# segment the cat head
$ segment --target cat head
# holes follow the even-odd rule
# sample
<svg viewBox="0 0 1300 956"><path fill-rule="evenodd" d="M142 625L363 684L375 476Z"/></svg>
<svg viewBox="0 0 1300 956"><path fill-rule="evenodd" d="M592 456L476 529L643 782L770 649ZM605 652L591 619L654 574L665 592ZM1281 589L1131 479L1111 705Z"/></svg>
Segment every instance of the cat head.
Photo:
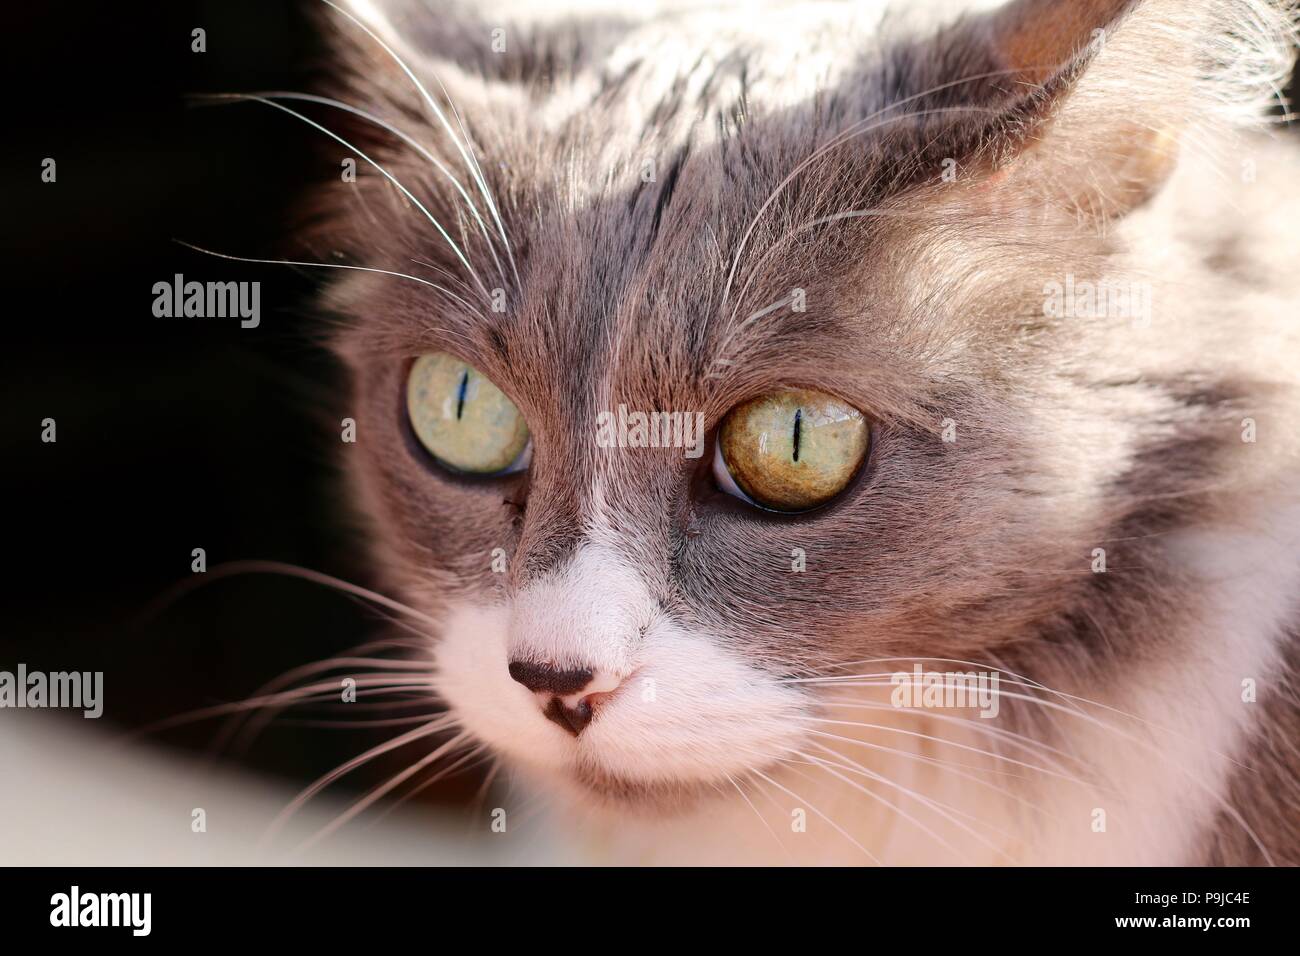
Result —
<svg viewBox="0 0 1300 956"><path fill-rule="evenodd" d="M334 343L350 369L358 440L347 456L385 574L409 602L441 622L429 638L438 692L469 733L517 762L615 802L661 807L714 790L795 754L811 732L826 675L904 670L903 660L1012 661L1067 645L1085 656L1102 647L1083 613L1109 584L1089 566L1097 547L1146 563L1135 541L1176 524L1205 501L1155 499L1215 476L1235 435L1221 414L1238 387L1225 363L1208 368L1192 334L1162 335L1158 296L1120 226L1152 212L1183 151L1257 109L1279 69L1285 22L1267 3L1021 0L944 23L924 3L887 17L876 3L677 10L633 20L617 12L517 21L450 5L356 3L328 14L337 52L330 103L277 101L337 132L326 142L357 170L321 194L310 242L320 260L348 265L326 301L345 320ZM1129 306L1096 314L1053 313L1049 289L1119 282ZM1195 284L1192 267L1172 267L1163 278Z"/></svg>

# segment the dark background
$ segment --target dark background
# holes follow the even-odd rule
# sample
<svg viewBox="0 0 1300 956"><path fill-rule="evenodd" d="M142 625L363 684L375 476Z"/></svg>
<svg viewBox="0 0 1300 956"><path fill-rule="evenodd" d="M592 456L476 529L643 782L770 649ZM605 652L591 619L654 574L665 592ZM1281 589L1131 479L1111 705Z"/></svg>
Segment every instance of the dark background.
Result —
<svg viewBox="0 0 1300 956"><path fill-rule="evenodd" d="M264 574L207 580L143 622L139 616L178 582L193 582L191 551L205 547L209 568L230 560L269 557L372 585L360 539L352 530L337 479L347 395L339 370L321 344L325 321L313 308L314 270L223 261L181 247L176 239L228 254L257 258L304 258L288 236L301 195L316 184L338 183L339 158L310 127L258 103L198 107L188 94L318 89L321 53L315 21L322 3L212 1L205 3L109 4L21 4L7 11L2 51L8 91L3 152L5 315L3 448L6 480L6 619L0 632L0 669L104 671L107 724L132 728L203 706L247 697L280 672L380 636L385 622L353 600L319 585ZM359 731L282 726L267 733L249 760L270 773L306 780L401 729ZM236 319L162 319L152 316L153 285L180 272L189 280L260 280L262 324L243 330ZM158 745L207 748L220 726L211 720L150 736ZM191 29L207 30L207 53L191 53ZM57 160L57 183L40 182L43 158ZM42 444L40 421L57 421L57 443Z"/></svg>
<svg viewBox="0 0 1300 956"><path fill-rule="evenodd" d="M320 342L324 322L311 300L320 275L284 266L247 265L205 257L175 244L176 239L247 258L292 258L291 215L306 188L338 180L338 151L323 150L321 134L258 103L195 108L184 97L192 93L319 88L321 55L314 22L323 6L312 2L217 0L152 4L17 4L5 11L5 148L0 150L6 311L3 355L6 591L0 669L104 670L107 722L130 728L214 702L240 699L282 671L362 642L384 626L377 615L327 588L286 578L255 576L211 580L141 624L139 614L176 583L191 580L191 549L205 547L210 567L231 559L266 558L295 563L365 584L374 583L337 486L338 421L348 411L345 383ZM237 320L154 319L152 286L178 272L190 280L260 280L263 319L258 329L241 329ZM373 731L321 731L286 725L268 733L249 759L268 772L300 780L321 772L378 739ZM162 746L206 747L217 728L206 722L153 737ZM40 442L40 421L57 419L58 443ZM44 157L58 161L56 185L39 181ZM190 30L207 30L207 53L192 54ZM454 800L463 782L438 796Z"/></svg>

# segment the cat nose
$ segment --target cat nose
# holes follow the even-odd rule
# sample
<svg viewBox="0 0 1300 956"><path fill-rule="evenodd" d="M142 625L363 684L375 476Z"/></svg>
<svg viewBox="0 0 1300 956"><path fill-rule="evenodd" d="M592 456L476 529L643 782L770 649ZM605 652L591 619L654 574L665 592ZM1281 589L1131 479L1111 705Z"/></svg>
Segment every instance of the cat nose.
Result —
<svg viewBox="0 0 1300 956"><path fill-rule="evenodd" d="M516 681L535 693L548 693L560 696L568 696L584 690L592 680L593 674L589 668L562 670L548 663L537 663L526 661L512 661L508 668L511 677Z"/></svg>
<svg viewBox="0 0 1300 956"><path fill-rule="evenodd" d="M620 681L598 680L589 668L560 669L551 664L525 661L512 661L508 667L511 678L535 693L545 695L544 716L577 737L588 725L594 716L595 707Z"/></svg>

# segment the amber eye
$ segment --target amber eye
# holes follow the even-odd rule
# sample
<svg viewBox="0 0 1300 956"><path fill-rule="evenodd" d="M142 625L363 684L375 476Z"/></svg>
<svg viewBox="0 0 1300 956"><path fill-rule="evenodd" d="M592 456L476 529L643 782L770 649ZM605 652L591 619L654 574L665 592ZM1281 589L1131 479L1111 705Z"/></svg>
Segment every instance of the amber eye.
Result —
<svg viewBox="0 0 1300 956"><path fill-rule="evenodd" d="M495 384L470 365L444 352L420 356L412 365L407 384L407 410L412 429L424 448L441 463L455 471L486 476L520 471L528 465L529 430L520 412Z"/></svg>
<svg viewBox="0 0 1300 956"><path fill-rule="evenodd" d="M806 511L826 503L842 491L858 471L867 453L871 431L861 411L825 393L807 390L790 390L766 395L733 408L721 426L714 466L715 477L723 489L771 510L786 512Z"/></svg>

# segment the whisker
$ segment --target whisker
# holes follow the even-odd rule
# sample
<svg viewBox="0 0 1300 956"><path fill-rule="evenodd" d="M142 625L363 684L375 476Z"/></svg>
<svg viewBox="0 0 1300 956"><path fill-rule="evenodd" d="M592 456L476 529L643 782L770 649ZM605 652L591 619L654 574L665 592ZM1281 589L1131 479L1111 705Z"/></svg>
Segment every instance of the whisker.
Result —
<svg viewBox="0 0 1300 956"><path fill-rule="evenodd" d="M473 305L441 285L413 275L389 270L347 264L260 258L239 256L217 252L176 238L176 243L199 253L222 259L253 264L284 265L299 267L335 269L366 272L403 278L425 285L445 294L472 314L482 315ZM451 330L438 329L440 333L449 335L453 334Z"/></svg>
<svg viewBox="0 0 1300 956"><path fill-rule="evenodd" d="M472 214L486 243L499 275L505 278L495 247L495 242L475 204L456 176L424 146L408 134L377 116L352 105L332 98L310 94L287 91L265 91L254 94L271 99L289 99L315 103L342 110L366 120L399 138L434 166L444 177L448 179L461 197Z"/></svg>
<svg viewBox="0 0 1300 956"><path fill-rule="evenodd" d="M435 75L434 79L438 84L461 132L474 171L477 175L497 224L514 277L516 288L521 285L512 252L502 223L490 194L471 140L460 113L440 77Z"/></svg>
<svg viewBox="0 0 1300 956"><path fill-rule="evenodd" d="M806 800L755 768L751 773L767 782L800 803L805 805L844 837L871 860L877 866L882 865L880 860L838 824L816 807Z"/></svg>
<svg viewBox="0 0 1300 956"><path fill-rule="evenodd" d="M495 779L499 774L503 765L501 759L494 755L492 759L492 769L490 770L476 795L476 800L481 801L485 799Z"/></svg>
<svg viewBox="0 0 1300 956"><path fill-rule="evenodd" d="M435 228L480 288L486 300L490 300L490 294L464 253L443 226L414 194L384 167L374 160L363 151L336 133L302 113L265 97L247 94L214 94L200 98L216 100L228 100L236 102L256 102L272 107L298 119L328 136L353 152L380 173L414 204Z"/></svg>
<svg viewBox="0 0 1300 956"><path fill-rule="evenodd" d="M131 731L121 738L121 742L127 742L185 724L285 702L293 703L305 698L308 694L326 692L320 699L335 699L339 688L333 683L311 685L258 698L252 698L210 706L172 716ZM373 675L384 679L373 681L359 679L356 686L373 690L377 689L431 686L431 682L426 678L410 678L406 674L390 678L379 675Z"/></svg>
<svg viewBox="0 0 1300 956"><path fill-rule="evenodd" d="M872 798L915 826L956 856L971 862L969 858L931 828L891 801L855 781L850 780L834 769L832 764L809 754L802 754L814 764L860 792ZM894 787L929 806L930 802L907 788L895 783L880 775L858 766L858 772L885 785ZM957 825L962 826L956 819L941 811L937 811Z"/></svg>
<svg viewBox="0 0 1300 956"><path fill-rule="evenodd" d="M489 760L494 760L486 745L479 745L468 750L460 757L446 767L438 769L427 778L398 798L389 802L385 810L376 817L376 823L385 818L399 807L429 787L463 767L467 769L485 761L479 760L474 764L468 763L475 758L485 756Z"/></svg>
<svg viewBox="0 0 1300 956"><path fill-rule="evenodd" d="M183 580L168 590L141 614L139 620L145 622L192 590L222 578L247 574L274 574L292 577L318 584L361 598L410 617L436 629L440 622L425 613L377 592L326 573L278 561L254 559L221 563L210 568L206 573Z"/></svg>
<svg viewBox="0 0 1300 956"><path fill-rule="evenodd" d="M407 717L364 720L329 720L296 718L284 719L279 722L279 726L305 727L327 729L359 729L409 725L428 721L442 715L445 712L440 711Z"/></svg>
<svg viewBox="0 0 1300 956"><path fill-rule="evenodd" d="M998 785L974 774L987 773L1019 779L1025 779L1022 775L989 767L980 767L942 759L918 752L911 751L821 731L810 731L817 736L856 744L891 755L929 765L999 793L1022 805L1048 818L1053 818L1049 812L1012 790ZM966 773L967 769L976 773ZM846 760L851 758L841 755Z"/></svg>
<svg viewBox="0 0 1300 956"><path fill-rule="evenodd" d="M450 717L442 717L367 750L352 758L318 778L301 791L277 816L268 827L262 838L262 844L267 845L291 817L313 797L332 783L371 760L415 741L439 732L453 725L454 719Z"/></svg>
<svg viewBox="0 0 1300 956"><path fill-rule="evenodd" d="M374 788L352 804L328 824L299 845L294 852L304 852L334 832L368 807L425 767L433 763L468 739L468 733L461 732L388 780Z"/></svg>
<svg viewBox="0 0 1300 956"><path fill-rule="evenodd" d="M854 727L892 732L945 745L988 757L1043 774L1049 775L1081 785L1092 786L1089 782L1075 776L1045 768L992 751L914 731L866 722L843 721L826 718L805 718L817 723ZM871 746L867 741L860 741L855 738L844 737L840 739L854 742L864 746ZM812 729L810 733L821 733ZM959 765L970 769L969 765Z"/></svg>
<svg viewBox="0 0 1300 956"><path fill-rule="evenodd" d="M1031 737L1002 728L987 725L983 722L918 708L896 708L891 705L837 698L819 698L817 702L824 707L836 708L873 710L883 712L906 714L924 719L954 724L965 729L988 735L1022 750L1038 753L1044 752L1059 756L1070 762L1081 763L1078 757ZM1052 762L1059 769L1065 769L1061 763Z"/></svg>
<svg viewBox="0 0 1300 956"><path fill-rule="evenodd" d="M727 302L741 256L753 232L762 216L785 188L801 172L811 164L854 137L868 133L887 123L933 115L956 113L984 112L993 115L1000 115L999 111L984 107L940 107L911 112L877 121L882 114L946 87L990 77L1011 71L999 71L991 74L968 77L901 99L850 125L798 164L779 183L760 207L743 234L735 252L722 295L722 302ZM737 299L744 299L744 290Z"/></svg>
<svg viewBox="0 0 1300 956"><path fill-rule="evenodd" d="M382 48L408 77L441 124L462 157L496 223L505 250L513 268L514 262L509 243L498 210L480 170L467 152L440 108L414 73L394 50L364 22L330 0L321 0L355 24Z"/></svg>
<svg viewBox="0 0 1300 956"><path fill-rule="evenodd" d="M257 689L253 696L262 696L275 692L301 678L314 674L336 669L374 667L382 666L392 668L396 673L405 670L428 672L429 665L416 661L392 660L380 658L337 656L290 669ZM235 740L235 753L242 753L266 724L270 722L281 709L270 706L251 713L263 715L260 721L256 716L248 717L248 711L235 714L213 741L212 750L217 753L222 752L231 741Z"/></svg>
<svg viewBox="0 0 1300 956"><path fill-rule="evenodd" d="M794 861L791 852L767 820L750 799L738 782L728 773L723 772L726 778L742 799L777 843L787 859Z"/></svg>
<svg viewBox="0 0 1300 956"><path fill-rule="evenodd" d="M894 788L935 811L994 852L1011 862L1016 862L1008 853L979 833L966 826L952 814L965 818L986 827L1008 842L1014 842L1012 835L998 827L950 804L934 800L899 784L826 746L813 740L812 745L836 758L836 765L852 773L862 774Z"/></svg>
<svg viewBox="0 0 1300 956"><path fill-rule="evenodd" d="M1074 706L1066 706L1037 697L1005 691L1000 688L994 692L1001 697L1026 701L1048 710L1062 713L1079 719L1130 742L1168 764L1168 758L1160 748L1150 743L1098 719ZM1258 836L1236 807L1223 795L1206 784L1199 776L1176 764L1171 764L1172 768L1205 794L1211 797L1231 819L1238 824L1259 850L1268 865L1274 865L1271 855ZM1035 769L1041 773L1061 777L1081 785L1097 787L1105 792L1114 792L1113 788L1103 787L1040 767L1035 767L1002 755L984 752L995 758ZM1088 701L1100 707L1128 717L1149 727L1188 740L1185 736L1106 705ZM837 682L837 686L885 686L879 681ZM1228 755L1216 754L1235 764L1241 765ZM981 751L948 741L953 746ZM1060 694L1054 691L1040 685L1040 689Z"/></svg>

